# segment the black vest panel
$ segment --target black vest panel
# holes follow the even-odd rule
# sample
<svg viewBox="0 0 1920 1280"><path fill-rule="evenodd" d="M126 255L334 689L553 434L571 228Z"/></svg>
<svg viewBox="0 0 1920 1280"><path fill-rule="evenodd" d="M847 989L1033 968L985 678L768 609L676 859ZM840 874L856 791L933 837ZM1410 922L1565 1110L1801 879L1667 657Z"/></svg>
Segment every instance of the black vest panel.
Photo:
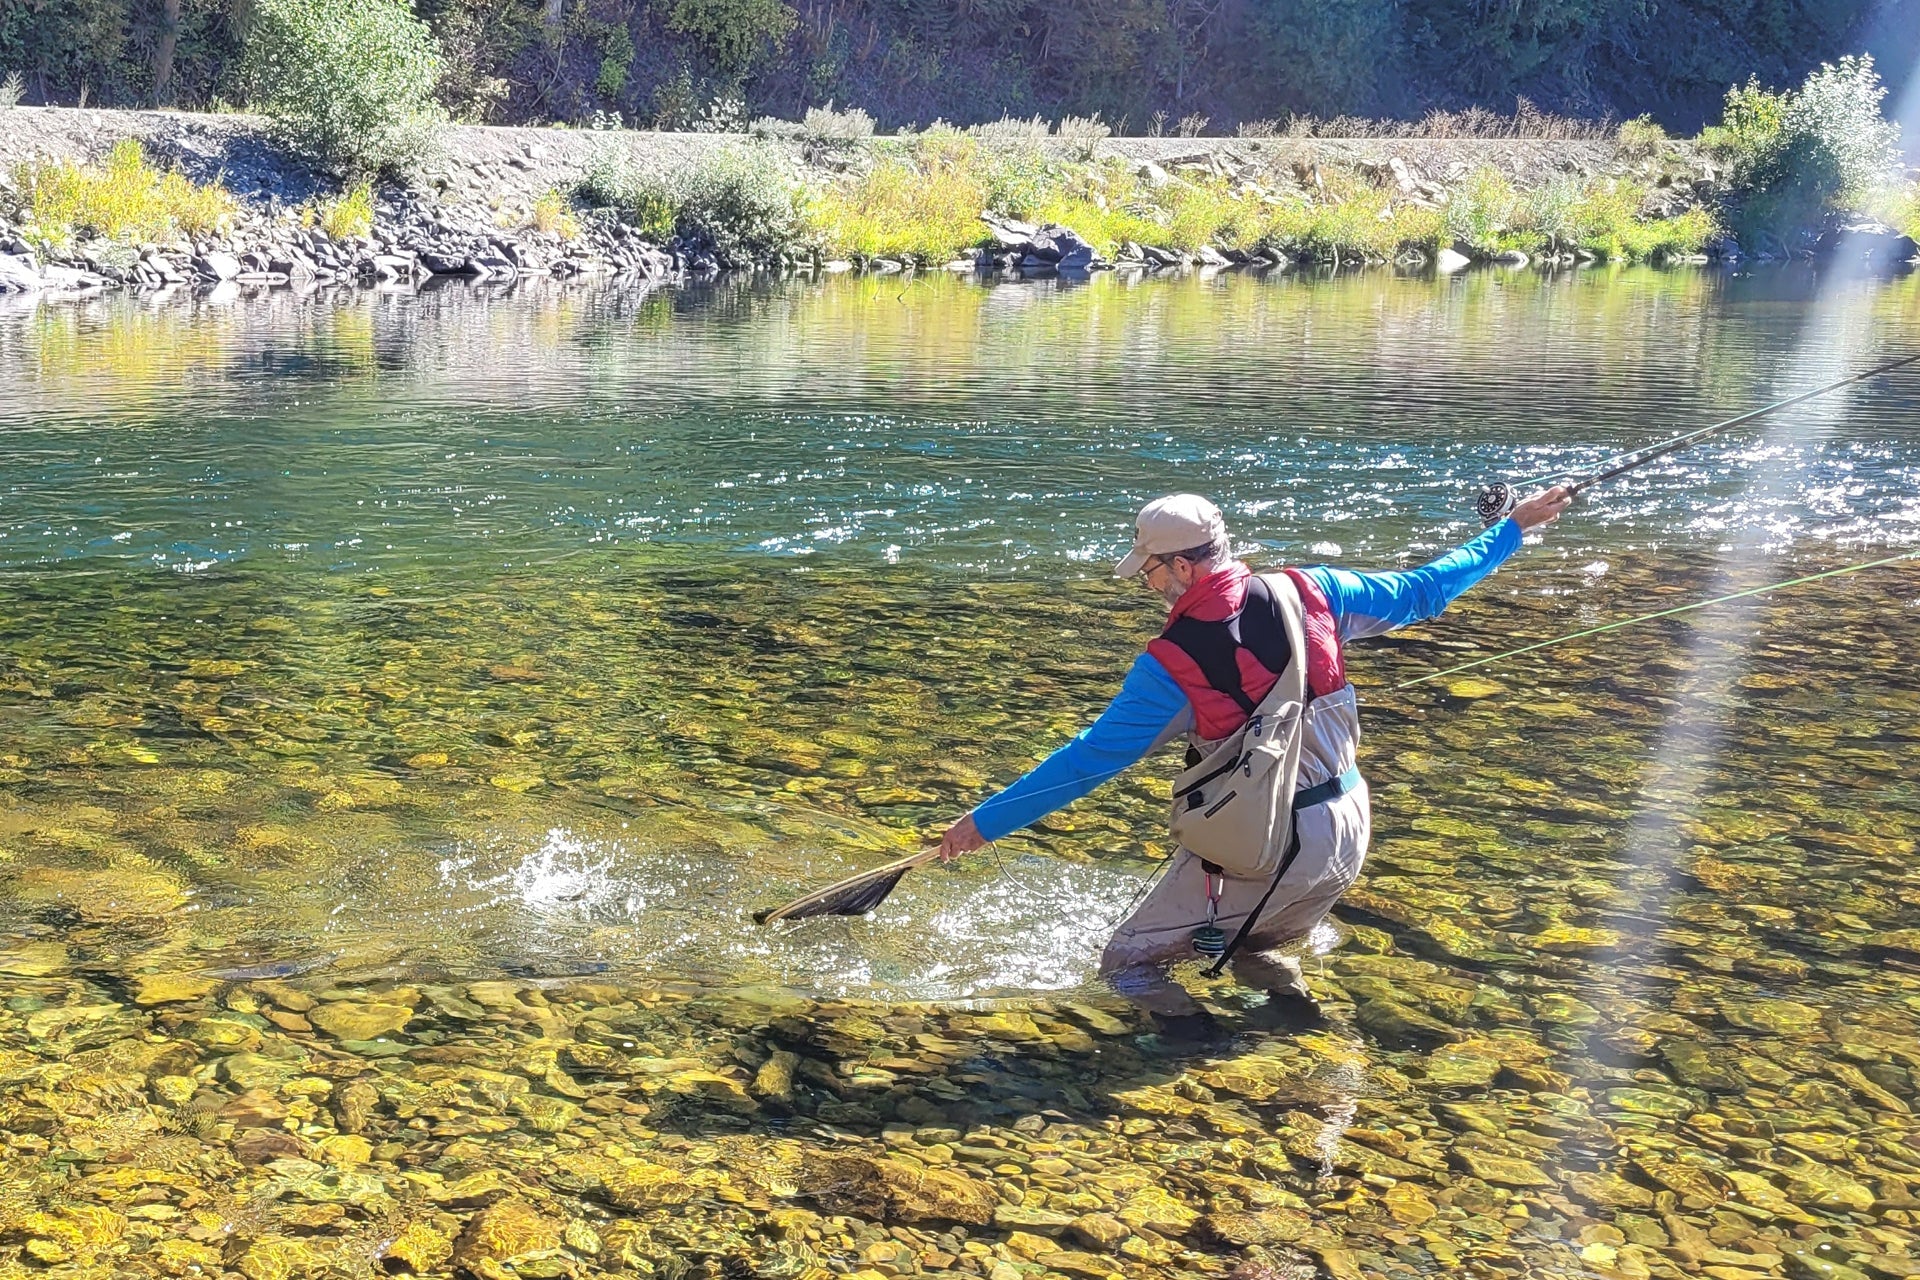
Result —
<svg viewBox="0 0 1920 1280"><path fill-rule="evenodd" d="M1241 611L1227 620L1208 622L1184 615L1167 627L1162 636L1191 657L1209 686L1230 697L1250 716L1258 703L1245 691L1236 655L1240 648L1248 649L1264 668L1277 675L1284 672L1293 655L1279 607L1269 584L1258 575L1249 577Z"/></svg>

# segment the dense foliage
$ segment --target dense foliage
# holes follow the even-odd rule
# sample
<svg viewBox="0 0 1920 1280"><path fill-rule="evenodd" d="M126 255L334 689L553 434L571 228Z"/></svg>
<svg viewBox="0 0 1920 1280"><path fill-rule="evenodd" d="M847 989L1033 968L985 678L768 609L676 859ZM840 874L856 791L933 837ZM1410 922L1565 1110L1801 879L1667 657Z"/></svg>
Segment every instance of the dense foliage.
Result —
<svg viewBox="0 0 1920 1280"><path fill-rule="evenodd" d="M722 267L749 267L766 261L796 244L799 187L786 154L766 146L747 142L726 147L713 157L660 174L627 164L614 149L608 148L585 175L579 195L588 206L610 207L650 239L663 241L675 235L689 247L712 255Z"/></svg>
<svg viewBox="0 0 1920 1280"><path fill-rule="evenodd" d="M446 51L442 99L458 115L502 121L580 120L605 109L636 123L694 123L722 100L750 117L771 113L792 119L828 100L865 106L884 129L943 118L964 123L1015 115L1098 115L1127 132L1206 125L1216 132L1295 113L1418 116L1428 109L1485 105L1508 111L1518 95L1561 113L1626 117L1644 113L1689 132L1712 117L1726 87L1757 75L1763 84L1793 84L1822 59L1857 49L1897 51L1911 44L1898 7L1859 0L1543 0L1466 6L1431 0L889 0L410 0ZM23 72L29 101L204 105L246 97L238 72L251 0L17 0L0 8L0 68ZM1887 66L1906 75L1911 52Z"/></svg>
<svg viewBox="0 0 1920 1280"><path fill-rule="evenodd" d="M253 99L273 120L286 141L298 150L342 170L355 173L399 171L431 148L433 126L446 117L433 95L441 62L429 30L396 0L256 0L247 40L247 68Z"/></svg>
<svg viewBox="0 0 1920 1280"><path fill-rule="evenodd" d="M1729 91L1722 123L1704 132L1703 144L1729 161L1732 186L1739 194L1733 220L1749 237L1780 236L1816 221L1825 210L1866 203L1898 171L1898 128L1880 114L1885 92L1869 58L1844 58L1836 65L1823 65L1796 91L1772 94L1754 82Z"/></svg>

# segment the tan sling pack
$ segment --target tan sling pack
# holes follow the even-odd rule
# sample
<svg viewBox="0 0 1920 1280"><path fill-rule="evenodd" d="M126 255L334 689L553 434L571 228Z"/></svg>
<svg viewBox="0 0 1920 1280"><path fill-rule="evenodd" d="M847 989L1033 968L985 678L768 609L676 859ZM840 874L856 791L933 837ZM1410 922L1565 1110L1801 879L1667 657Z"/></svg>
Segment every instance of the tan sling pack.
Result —
<svg viewBox="0 0 1920 1280"><path fill-rule="evenodd" d="M1235 877L1252 878L1273 874L1284 855L1292 833L1293 807L1302 750L1302 719L1307 700L1304 611L1297 589L1285 574L1260 575L1273 593L1293 656L1243 727L1211 746L1201 760L1174 779L1171 835L1183 847Z"/></svg>

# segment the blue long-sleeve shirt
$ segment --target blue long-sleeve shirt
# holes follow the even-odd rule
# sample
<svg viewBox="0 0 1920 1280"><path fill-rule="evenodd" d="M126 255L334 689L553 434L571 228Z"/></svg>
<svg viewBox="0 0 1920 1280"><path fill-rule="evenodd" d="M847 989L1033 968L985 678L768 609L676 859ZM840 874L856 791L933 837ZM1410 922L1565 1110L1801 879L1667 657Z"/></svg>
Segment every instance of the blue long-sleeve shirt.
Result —
<svg viewBox="0 0 1920 1280"><path fill-rule="evenodd" d="M1000 793L976 807L972 816L985 839L996 840L1083 796L1192 726L1192 703L1160 661L1144 652L1128 671L1121 689L1094 723ZM1314 565L1303 569L1327 599L1343 642L1373 635L1438 616L1454 600L1493 571L1521 545L1522 530L1510 517L1428 564L1407 571L1363 572Z"/></svg>

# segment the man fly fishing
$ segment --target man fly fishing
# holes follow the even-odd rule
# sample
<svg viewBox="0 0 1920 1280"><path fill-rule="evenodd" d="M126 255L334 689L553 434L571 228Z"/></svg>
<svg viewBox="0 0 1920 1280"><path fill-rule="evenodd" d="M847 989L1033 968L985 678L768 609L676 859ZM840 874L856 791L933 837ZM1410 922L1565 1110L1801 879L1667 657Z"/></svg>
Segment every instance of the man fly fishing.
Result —
<svg viewBox="0 0 1920 1280"><path fill-rule="evenodd" d="M1092 725L1029 772L946 829L937 852L943 862L1018 830L1095 789L1180 734L1187 737L1186 769L1175 779L1172 834L1179 847L1168 869L1108 941L1099 968L1118 989L1152 1012L1169 1035L1206 1035L1212 1020L1164 971L1168 962L1197 952L1231 965L1241 983L1268 992L1268 1018L1299 1019L1315 1012L1297 962L1271 949L1310 930L1356 880L1370 835L1369 796L1355 761L1359 730L1355 693L1345 677L1343 643L1435 617L1520 548L1524 535L1554 520L1573 500L1564 484L1532 495L1478 536L1419 569L1362 573L1318 565L1258 575L1232 556L1225 519L1211 500L1187 493L1156 499L1139 512L1133 548L1114 570L1118 578L1140 577L1171 606L1166 627L1134 663L1119 692Z"/></svg>

